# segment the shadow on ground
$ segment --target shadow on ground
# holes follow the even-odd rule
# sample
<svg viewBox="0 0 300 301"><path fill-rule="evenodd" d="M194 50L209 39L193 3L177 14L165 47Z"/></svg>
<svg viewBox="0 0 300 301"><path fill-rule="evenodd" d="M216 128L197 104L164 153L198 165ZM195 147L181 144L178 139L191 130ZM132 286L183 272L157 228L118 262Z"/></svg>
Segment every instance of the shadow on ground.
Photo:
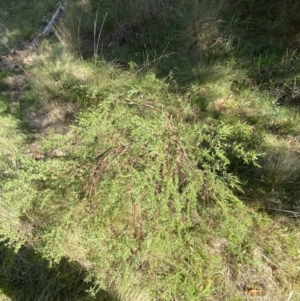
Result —
<svg viewBox="0 0 300 301"><path fill-rule="evenodd" d="M99 291L96 296L92 296L88 292L94 285L93 281L87 282L88 271L79 264L75 262L70 262L65 258L61 260L59 264L55 264L50 267L50 263L46 260L37 252L33 249L29 247L23 247L16 253L2 242L0 245L0 290L13 301L39 300L44 301L94 301L118 301L104 290Z"/></svg>

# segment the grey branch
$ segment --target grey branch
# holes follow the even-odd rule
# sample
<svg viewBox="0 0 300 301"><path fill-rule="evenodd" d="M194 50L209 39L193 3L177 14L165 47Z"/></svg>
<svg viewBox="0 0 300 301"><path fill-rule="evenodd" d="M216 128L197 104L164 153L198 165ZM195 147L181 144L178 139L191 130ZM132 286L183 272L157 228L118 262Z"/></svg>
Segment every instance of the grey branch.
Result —
<svg viewBox="0 0 300 301"><path fill-rule="evenodd" d="M42 35L47 36L50 32L56 20L60 13L63 9L63 3L61 2L56 10L54 14L53 14L51 19L47 25L44 29L42 33Z"/></svg>

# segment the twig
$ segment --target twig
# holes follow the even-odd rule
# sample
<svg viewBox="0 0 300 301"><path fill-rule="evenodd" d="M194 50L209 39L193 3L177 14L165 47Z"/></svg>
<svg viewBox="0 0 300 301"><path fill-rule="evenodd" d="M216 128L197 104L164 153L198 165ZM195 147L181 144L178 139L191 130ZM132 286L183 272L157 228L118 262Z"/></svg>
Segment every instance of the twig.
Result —
<svg viewBox="0 0 300 301"><path fill-rule="evenodd" d="M131 100L130 101L126 101L127 104L132 105L136 105L141 106L148 107L158 112L162 112L162 111L151 105L146 103L137 103Z"/></svg>
<svg viewBox="0 0 300 301"><path fill-rule="evenodd" d="M155 62L160 60L165 57L167 57L171 55L176 54L176 52L172 52L167 54L162 54L161 56L151 61L147 64L142 67L136 71L137 74L147 67L151 66L150 65L150 64L155 63ZM168 45L167 45L165 49L164 48L163 52L164 53Z"/></svg>
<svg viewBox="0 0 300 301"><path fill-rule="evenodd" d="M106 169L107 169L117 160L126 152L129 147L128 144L127 146L123 146L124 148L117 156L117 157L112 160L107 166Z"/></svg>
<svg viewBox="0 0 300 301"><path fill-rule="evenodd" d="M269 210L272 210L282 212L294 214L295 216L296 217L300 216L300 212L293 211L289 210L278 209L274 208L269 208Z"/></svg>
<svg viewBox="0 0 300 301"><path fill-rule="evenodd" d="M100 40L103 28L107 15L107 13L106 13L103 20L99 33L97 41L96 48L94 51L94 55L95 61L98 55L98 52ZM95 35L96 28L96 24L93 26L95 26L94 33ZM98 15L98 10L97 13ZM94 47L95 49L95 44ZM94 38L95 40L95 37Z"/></svg>
<svg viewBox="0 0 300 301"><path fill-rule="evenodd" d="M294 292L292 290L289 295L287 300L285 301L290 301L293 296Z"/></svg>

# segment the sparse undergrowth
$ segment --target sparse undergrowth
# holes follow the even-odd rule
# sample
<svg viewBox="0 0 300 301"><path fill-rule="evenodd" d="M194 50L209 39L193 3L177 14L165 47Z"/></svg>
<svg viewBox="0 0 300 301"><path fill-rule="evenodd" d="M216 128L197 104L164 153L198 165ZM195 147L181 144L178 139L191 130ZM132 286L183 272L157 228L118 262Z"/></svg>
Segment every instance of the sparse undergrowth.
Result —
<svg viewBox="0 0 300 301"><path fill-rule="evenodd" d="M42 26L45 26L49 21L57 3L57 0L52 0L42 1L34 0L18 1L2 0L0 10L0 56L8 53L12 48L16 48L24 45L36 37L37 33L41 30Z"/></svg>
<svg viewBox="0 0 300 301"><path fill-rule="evenodd" d="M113 7L108 1L68 1L62 18L54 30L56 36L44 40L28 65L18 61L29 80L16 90L15 76L21 72L3 64L0 76L0 179L1 210L0 237L3 243L1 247L0 300L254 300L298 300L300 296L300 257L298 243L300 236L298 217L300 195L299 142L299 118L297 77L300 66L297 51L289 48L289 40L272 49L277 30L266 36L264 32L253 35L264 9L251 7L251 16L244 16L246 7L239 1L234 4L224 1L167 1L145 0L137 1L117 1ZM279 21L265 19L265 26L288 29L289 19L295 23L298 17L288 9L274 5L274 15ZM7 32L7 39L14 42L13 37ZM0 8L6 8L8 4L4 1ZM21 38L26 39L26 27Z"/></svg>

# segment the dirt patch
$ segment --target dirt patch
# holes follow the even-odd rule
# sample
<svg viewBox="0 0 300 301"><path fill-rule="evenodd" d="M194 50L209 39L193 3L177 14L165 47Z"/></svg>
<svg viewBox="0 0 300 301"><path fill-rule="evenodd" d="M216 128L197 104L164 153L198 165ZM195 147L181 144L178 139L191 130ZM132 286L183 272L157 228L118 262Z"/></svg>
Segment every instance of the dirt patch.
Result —
<svg viewBox="0 0 300 301"><path fill-rule="evenodd" d="M57 133L64 133L68 132L69 124L74 117L74 112L73 107L69 104L64 104L64 105L56 103L52 103L45 106L38 108L36 107L29 109L26 115L26 120L30 129L35 131L42 132L49 131L49 130L53 131Z"/></svg>
<svg viewBox="0 0 300 301"><path fill-rule="evenodd" d="M0 70L7 72L8 76L2 79L2 87L4 87L2 92L12 109L16 107L23 112L21 114L25 120L23 120L28 126L29 130L41 133L48 131L59 133L66 133L68 130L68 125L74 117L74 109L71 104L67 103L62 104L57 102L53 102L49 104L39 103L38 99L34 105L32 105L25 103L23 94L29 86L30 80L29 76L26 71L27 68L35 64L38 52L39 38L22 48L17 49L12 51L8 54L0 57Z"/></svg>

